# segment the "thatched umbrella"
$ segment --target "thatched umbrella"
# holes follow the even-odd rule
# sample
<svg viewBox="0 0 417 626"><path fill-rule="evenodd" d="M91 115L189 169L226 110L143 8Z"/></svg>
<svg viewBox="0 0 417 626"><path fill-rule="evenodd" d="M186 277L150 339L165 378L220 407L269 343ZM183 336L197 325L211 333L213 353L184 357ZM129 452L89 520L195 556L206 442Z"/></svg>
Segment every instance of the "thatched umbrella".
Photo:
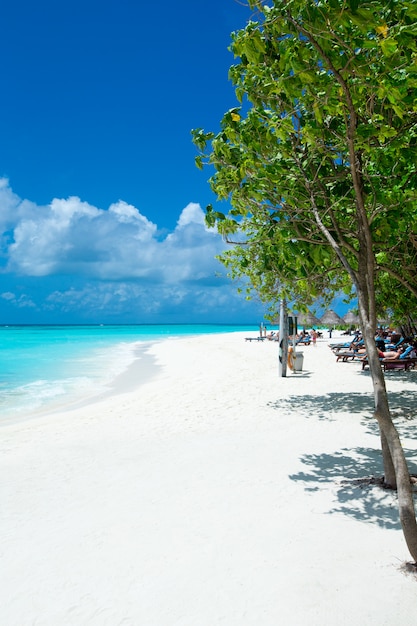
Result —
<svg viewBox="0 0 417 626"><path fill-rule="evenodd" d="M323 325L335 326L336 325L344 325L345 323L344 319L337 314L336 312L331 309L328 309L321 318L320 320Z"/></svg>
<svg viewBox="0 0 417 626"><path fill-rule="evenodd" d="M360 322L359 316L352 311L348 311L344 316L343 319L345 324L352 325L358 325Z"/></svg>
<svg viewBox="0 0 417 626"><path fill-rule="evenodd" d="M321 325L321 321L313 314L309 311L306 313L293 313L297 318L297 324L304 327L309 326L307 327L317 326Z"/></svg>

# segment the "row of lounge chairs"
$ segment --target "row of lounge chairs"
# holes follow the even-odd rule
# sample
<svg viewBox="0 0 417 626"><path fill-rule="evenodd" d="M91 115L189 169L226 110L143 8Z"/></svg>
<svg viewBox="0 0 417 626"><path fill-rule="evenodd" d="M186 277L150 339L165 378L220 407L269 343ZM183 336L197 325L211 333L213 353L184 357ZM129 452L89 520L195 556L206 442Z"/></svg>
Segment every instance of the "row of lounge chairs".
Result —
<svg viewBox="0 0 417 626"><path fill-rule="evenodd" d="M245 341L250 341L248 342L257 341L257 342L266 340L277 341L280 339L278 333L271 333L265 336L245 337ZM302 335L296 339L295 345L310 345L312 341L311 337L307 334L308 335ZM292 341L292 338L289 339Z"/></svg>
<svg viewBox="0 0 417 626"><path fill-rule="evenodd" d="M406 371L415 368L417 364L417 344L411 340L407 341L404 337L396 338L395 343L390 342L389 338L383 339L377 336L376 340L378 348L380 351L380 361L384 371L391 370L402 370ZM359 361L362 365L362 370L369 366L369 364L364 347L363 339L357 334L351 342L340 344L329 344L336 357L336 361L340 361L344 362L351 361Z"/></svg>

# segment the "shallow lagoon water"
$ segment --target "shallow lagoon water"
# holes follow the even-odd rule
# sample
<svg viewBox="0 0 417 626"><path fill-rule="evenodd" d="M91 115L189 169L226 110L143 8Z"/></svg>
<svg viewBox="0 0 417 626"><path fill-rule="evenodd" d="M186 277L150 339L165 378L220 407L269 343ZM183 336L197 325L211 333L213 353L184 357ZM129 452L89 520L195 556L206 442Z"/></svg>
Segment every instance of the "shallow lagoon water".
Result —
<svg viewBox="0 0 417 626"><path fill-rule="evenodd" d="M172 337L248 330L252 334L257 332L257 326L207 325L188 325L12 325L0 327L0 408L2 420L19 418L102 392L138 358L142 358L138 346Z"/></svg>

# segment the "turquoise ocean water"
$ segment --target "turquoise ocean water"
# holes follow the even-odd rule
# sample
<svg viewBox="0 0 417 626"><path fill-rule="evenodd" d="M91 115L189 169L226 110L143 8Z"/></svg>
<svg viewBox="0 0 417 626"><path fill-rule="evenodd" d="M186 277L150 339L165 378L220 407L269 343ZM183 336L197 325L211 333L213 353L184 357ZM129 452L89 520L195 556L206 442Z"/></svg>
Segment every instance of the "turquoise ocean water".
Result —
<svg viewBox="0 0 417 626"><path fill-rule="evenodd" d="M56 325L16 326L0 326L0 420L24 418L30 414L64 405L70 401L97 394L105 390L108 384L127 369L137 356L138 346L172 337L241 331L256 332L257 326L205 325L91 325L80 326Z"/></svg>

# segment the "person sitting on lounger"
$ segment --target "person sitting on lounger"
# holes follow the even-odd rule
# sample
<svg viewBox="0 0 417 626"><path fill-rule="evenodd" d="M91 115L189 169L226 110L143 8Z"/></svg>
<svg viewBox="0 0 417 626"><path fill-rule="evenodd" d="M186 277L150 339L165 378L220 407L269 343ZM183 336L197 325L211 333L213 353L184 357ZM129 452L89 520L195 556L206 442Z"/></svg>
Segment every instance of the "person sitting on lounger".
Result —
<svg viewBox="0 0 417 626"><path fill-rule="evenodd" d="M358 351L358 350L362 350L364 345L364 339L361 337L355 337L355 339L351 342L349 346L349 350Z"/></svg>
<svg viewBox="0 0 417 626"><path fill-rule="evenodd" d="M389 359L399 359L404 350L404 348L399 346L398 350L394 351L384 351L378 350L378 354L380 358Z"/></svg>
<svg viewBox="0 0 417 626"><path fill-rule="evenodd" d="M352 343L351 346L347 348L337 350L335 353L337 355L344 355L342 354L351 355L359 355L363 356L366 355L366 349L362 344L360 345L352 346Z"/></svg>

